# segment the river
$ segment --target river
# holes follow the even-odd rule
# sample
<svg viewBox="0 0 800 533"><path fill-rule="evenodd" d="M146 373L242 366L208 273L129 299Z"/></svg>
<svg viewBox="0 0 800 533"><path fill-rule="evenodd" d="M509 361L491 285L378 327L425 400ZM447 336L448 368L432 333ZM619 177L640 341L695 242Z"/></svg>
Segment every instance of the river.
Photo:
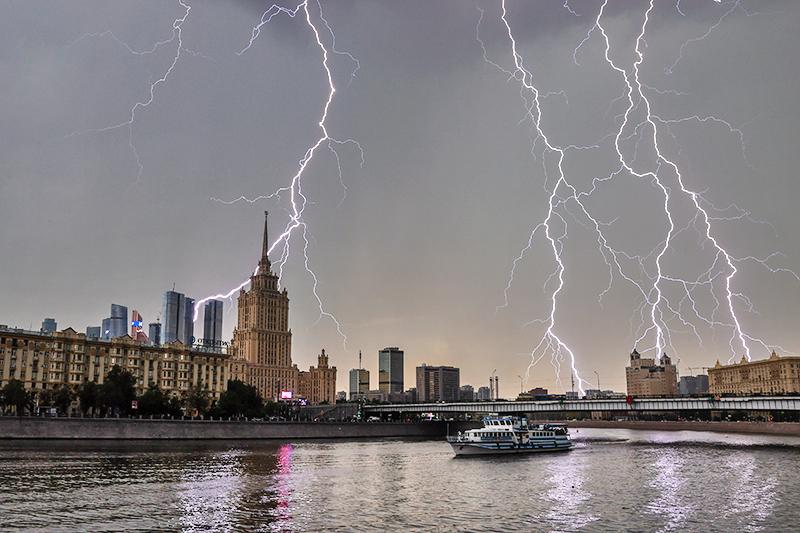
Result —
<svg viewBox="0 0 800 533"><path fill-rule="evenodd" d="M172 530L195 531L564 531L797 531L800 517L800 438L685 432L668 432L600 429L571 430L577 447L569 452L510 457L454 458L448 444L441 441L310 441L294 443L180 442L54 442L0 441L0 529L66 531Z"/></svg>

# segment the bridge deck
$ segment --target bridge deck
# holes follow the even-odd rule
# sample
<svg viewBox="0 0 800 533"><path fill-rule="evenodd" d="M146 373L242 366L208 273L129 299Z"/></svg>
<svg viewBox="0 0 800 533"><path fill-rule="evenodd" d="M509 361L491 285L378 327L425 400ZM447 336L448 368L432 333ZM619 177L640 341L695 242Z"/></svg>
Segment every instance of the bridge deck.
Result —
<svg viewBox="0 0 800 533"><path fill-rule="evenodd" d="M784 396L780 397L726 397L718 399L700 398L647 398L635 399L629 404L624 399L616 400L568 400L467 402L449 403L366 405L365 410L371 413L396 413L400 412L411 413L503 413L601 411L676 411L719 410L762 411L800 411L800 396Z"/></svg>

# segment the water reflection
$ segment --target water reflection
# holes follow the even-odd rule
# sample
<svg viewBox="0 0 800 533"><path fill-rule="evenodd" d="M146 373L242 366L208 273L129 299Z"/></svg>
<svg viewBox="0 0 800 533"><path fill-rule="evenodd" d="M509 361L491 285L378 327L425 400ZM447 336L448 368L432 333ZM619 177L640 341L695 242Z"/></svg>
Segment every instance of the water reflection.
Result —
<svg viewBox="0 0 800 533"><path fill-rule="evenodd" d="M586 504L591 499L591 494L585 487L586 471L590 457L585 454L573 451L561 453L550 461L550 474L546 481L551 488L545 493L546 497L552 504L544 516L548 522L556 524L557 531L563 530L570 531L581 529L599 518L588 511Z"/></svg>
<svg viewBox="0 0 800 533"><path fill-rule="evenodd" d="M741 524L740 531L760 531L764 529L763 523L765 519L771 515L777 500L775 489L777 483L774 476L762 477L758 475L756 458L752 455L741 451L731 452L725 461L726 470L733 476L730 498L730 504L721 512L725 518L734 518Z"/></svg>
<svg viewBox="0 0 800 533"><path fill-rule="evenodd" d="M660 442L660 435L642 432L635 440L620 442L621 432L604 432L605 440L586 439L568 453L455 460L447 443L439 441L307 442L296 444L244 443L36 443L0 442L0 530L66 531L171 530L200 531L581 531L793 531L800 520L800 480L795 473L800 447L759 444L733 445L723 435L715 442L678 441Z"/></svg>
<svg viewBox="0 0 800 533"><path fill-rule="evenodd" d="M650 486L658 490L658 497L647 505L647 509L654 514L665 517L667 522L660 531L671 531L682 528L695 509L695 505L683 495L686 482L684 475L686 455L683 450L677 451L667 447L654 449L653 453L657 458L653 466L653 478ZM694 495L688 494L689 498L698 499L702 495Z"/></svg>

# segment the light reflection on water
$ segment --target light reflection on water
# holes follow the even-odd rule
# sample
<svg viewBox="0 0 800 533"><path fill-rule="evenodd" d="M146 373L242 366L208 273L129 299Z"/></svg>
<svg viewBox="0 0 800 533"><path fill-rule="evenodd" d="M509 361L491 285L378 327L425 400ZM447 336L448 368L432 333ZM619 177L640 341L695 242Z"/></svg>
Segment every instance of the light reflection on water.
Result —
<svg viewBox="0 0 800 533"><path fill-rule="evenodd" d="M454 459L447 443L440 441L356 441L283 443L197 442L150 443L56 443L0 441L0 530L100 531L133 530L236 531L708 531L793 531L800 518L800 481L796 475L800 449L799 440L749 436L580 429L573 452L525 456Z"/></svg>

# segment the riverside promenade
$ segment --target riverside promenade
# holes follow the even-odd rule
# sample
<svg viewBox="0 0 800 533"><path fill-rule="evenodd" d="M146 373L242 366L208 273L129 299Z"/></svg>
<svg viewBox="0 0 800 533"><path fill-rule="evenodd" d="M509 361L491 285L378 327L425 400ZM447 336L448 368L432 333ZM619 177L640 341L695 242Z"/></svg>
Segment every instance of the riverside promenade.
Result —
<svg viewBox="0 0 800 533"><path fill-rule="evenodd" d="M554 423L566 423L569 428L626 429L654 431L698 431L739 434L748 434L794 436L800 437L800 423L792 422L758 422L746 421L736 422L714 421L678 421L610 420L585 420L555 420Z"/></svg>
<svg viewBox="0 0 800 533"><path fill-rule="evenodd" d="M0 439L120 440L247 440L350 439L374 439L392 437L427 438L441 438L452 432L474 427L475 423L463 422L428 421L413 423L389 423L385 422L365 423L343 422L272 422L233 420L190 420L62 417L57 418L0 416Z"/></svg>

